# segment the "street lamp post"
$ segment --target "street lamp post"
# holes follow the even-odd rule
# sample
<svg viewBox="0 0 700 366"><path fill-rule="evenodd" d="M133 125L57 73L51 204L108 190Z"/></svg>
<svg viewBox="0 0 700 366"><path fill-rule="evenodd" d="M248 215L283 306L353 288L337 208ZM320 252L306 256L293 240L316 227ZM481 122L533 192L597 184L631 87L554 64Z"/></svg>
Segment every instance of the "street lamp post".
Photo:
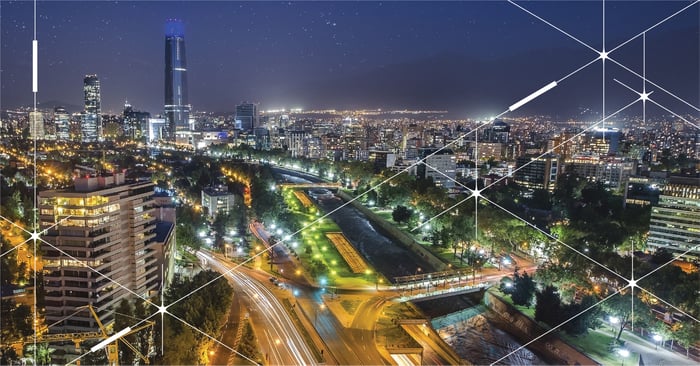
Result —
<svg viewBox="0 0 700 366"><path fill-rule="evenodd" d="M622 348L618 350L618 353L622 360L621 366L624 366L624 361L630 354L630 353L627 349L623 348Z"/></svg>

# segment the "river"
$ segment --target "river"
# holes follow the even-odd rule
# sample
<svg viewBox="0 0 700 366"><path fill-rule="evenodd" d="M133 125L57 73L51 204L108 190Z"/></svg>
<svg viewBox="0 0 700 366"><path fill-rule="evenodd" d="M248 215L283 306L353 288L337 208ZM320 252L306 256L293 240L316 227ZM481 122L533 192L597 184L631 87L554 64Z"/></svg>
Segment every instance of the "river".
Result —
<svg viewBox="0 0 700 366"><path fill-rule="evenodd" d="M386 236L382 231L377 229L362 213L349 204L343 206L343 201L339 199L316 200L318 207L326 213L332 212L329 216L339 227L348 240L369 263L389 280L393 282L394 277L416 274L418 267L424 273L434 272L436 269L417 255L397 242ZM310 178L298 176L288 171L276 170L282 181L293 183L312 183Z"/></svg>

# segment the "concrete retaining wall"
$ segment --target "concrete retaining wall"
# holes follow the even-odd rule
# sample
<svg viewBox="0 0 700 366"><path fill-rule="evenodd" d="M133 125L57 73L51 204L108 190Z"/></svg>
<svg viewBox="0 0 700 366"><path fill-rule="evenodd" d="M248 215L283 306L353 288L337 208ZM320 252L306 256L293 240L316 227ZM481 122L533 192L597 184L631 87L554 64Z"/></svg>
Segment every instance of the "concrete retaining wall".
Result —
<svg viewBox="0 0 700 366"><path fill-rule="evenodd" d="M362 213L374 224L375 224L388 235L407 248L412 251L426 261L438 271L442 271L447 270L448 266L442 260L418 243L411 237L381 217L377 215L369 209L357 201L354 201L350 203ZM336 194L347 203L353 198L344 192L340 191Z"/></svg>
<svg viewBox="0 0 700 366"><path fill-rule="evenodd" d="M545 330L534 321L520 312L512 306L490 292L486 291L484 301L489 308L503 319L506 320L498 326L507 331L521 342L525 344L545 333ZM598 365L598 363L584 354L578 351L558 337L554 331L533 342L526 346L535 352L545 359L549 363L561 365Z"/></svg>

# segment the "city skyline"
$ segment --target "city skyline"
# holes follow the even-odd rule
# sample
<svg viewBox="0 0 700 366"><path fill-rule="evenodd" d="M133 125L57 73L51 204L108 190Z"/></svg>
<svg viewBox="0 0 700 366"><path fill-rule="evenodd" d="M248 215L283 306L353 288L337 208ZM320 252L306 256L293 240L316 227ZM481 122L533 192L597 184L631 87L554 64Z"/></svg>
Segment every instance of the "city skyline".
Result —
<svg viewBox="0 0 700 366"><path fill-rule="evenodd" d="M188 47L193 53L188 66L190 103L194 109L229 113L243 100L263 103L263 109L288 108L410 108L447 109L454 115L474 117L492 115L543 84L574 70L596 55L561 33L551 33L543 23L509 3L352 3L203 3L91 4L58 2L37 5L40 83L39 106L53 109L53 104L78 104L79 87L73 90L74 78L97 73L102 83L104 112L118 113L126 100L140 109L162 114L162 58L162 28L167 18L182 18L188 31ZM697 22L690 10L649 32L646 44L648 77L691 102L698 99L697 77ZM28 80L29 43L21 40L31 38L31 3L3 3L2 107L6 108L30 102L30 93L19 93ZM585 109L601 110L600 62L581 71L568 85L524 108L524 112L574 115ZM524 4L593 47L600 48L600 3L532 3ZM682 2L636 4L639 15L630 16L627 3L608 3L606 44L610 49L651 25L657 13L670 15L689 4ZM639 87L636 76L612 64L606 77L609 105L624 105L631 94L612 79ZM642 73L641 36L614 53L621 62L636 72ZM86 51L77 60L70 50L76 44ZM91 14L77 23L73 13ZM573 6L577 16L568 16ZM79 32L92 27L94 32ZM649 113L664 112L651 108ZM666 97L658 92L654 98Z"/></svg>

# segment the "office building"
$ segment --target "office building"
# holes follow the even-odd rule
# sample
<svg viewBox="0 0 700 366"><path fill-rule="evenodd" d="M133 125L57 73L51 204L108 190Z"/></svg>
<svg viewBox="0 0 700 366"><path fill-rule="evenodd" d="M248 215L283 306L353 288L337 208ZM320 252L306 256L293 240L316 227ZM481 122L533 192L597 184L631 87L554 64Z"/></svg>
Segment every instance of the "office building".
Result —
<svg viewBox="0 0 700 366"><path fill-rule="evenodd" d="M636 162L627 159L609 156L601 156L590 154L577 154L565 160L565 165L567 172L575 174L592 182L599 182L608 188L619 190L623 190L630 176L635 174L636 170Z"/></svg>
<svg viewBox="0 0 700 366"><path fill-rule="evenodd" d="M619 152L619 146L621 138L621 132L616 128L596 128L585 134L584 144L582 148L585 152L597 153L601 155L616 154Z"/></svg>
<svg viewBox="0 0 700 366"><path fill-rule="evenodd" d="M29 112L29 135L31 139L38 140L42 140L45 138L44 121L44 116L42 112L37 111Z"/></svg>
<svg viewBox="0 0 700 366"><path fill-rule="evenodd" d="M253 131L254 128L258 127L258 112L257 105L252 103L244 102L236 106L235 123L235 128L245 131Z"/></svg>
<svg viewBox="0 0 700 366"><path fill-rule="evenodd" d="M189 131L189 118L191 107L188 100L187 71L184 32L184 26L181 20L170 20L166 23L165 36L165 104L164 108L166 125L164 139L175 142L177 141L177 133L180 131Z"/></svg>
<svg viewBox="0 0 700 366"><path fill-rule="evenodd" d="M133 140L142 140L147 137L149 128L148 122L150 118L150 113L134 110L132 106L126 101L123 112L123 124L124 136Z"/></svg>
<svg viewBox="0 0 700 366"><path fill-rule="evenodd" d="M85 331L98 329L95 319L85 312L74 315L67 320L62 320L75 312L76 307L92 304L103 325L110 325L114 319L114 309L122 299L147 298L154 296L161 287L161 269L158 263L162 263L164 259L158 258L165 250L156 247L156 220L153 200L154 184L150 182L127 184L122 173L100 176L93 173L75 178L73 190L43 191L39 193L39 214L42 237L49 244L43 244L43 258L46 318L48 324L58 323L50 329L57 332Z"/></svg>
<svg viewBox="0 0 700 366"><path fill-rule="evenodd" d="M516 160L516 169L514 172L514 181L522 186L533 189L537 189L554 190L560 170L560 160L558 155L548 155L537 157L526 156L520 157Z"/></svg>
<svg viewBox="0 0 700 366"><path fill-rule="evenodd" d="M663 188L658 203L652 207L649 236L647 240L648 249L655 250L663 248L687 260L700 260L700 178L687 178L671 177L668 182Z"/></svg>
<svg viewBox="0 0 700 366"><path fill-rule="evenodd" d="M83 88L84 92L84 111L81 128L83 138L82 139L83 142L94 142L102 139L103 135L103 131L101 111L101 93L100 82L97 75L86 75L84 79L84 84Z"/></svg>
<svg viewBox="0 0 700 366"><path fill-rule="evenodd" d="M59 106L54 109L54 122L56 133L56 139L60 141L66 141L70 140L70 117L65 108Z"/></svg>
<svg viewBox="0 0 700 366"><path fill-rule="evenodd" d="M456 160L454 152L451 149L423 148L418 149L419 159L425 159L422 164L417 165L415 173L419 178L426 179L432 179L436 186L440 187L451 188L455 186L454 180L456 177Z"/></svg>
<svg viewBox="0 0 700 366"><path fill-rule="evenodd" d="M224 187L207 187L201 191L202 207L205 208L210 218L215 218L217 214L227 214L234 208L235 195L231 193Z"/></svg>
<svg viewBox="0 0 700 366"><path fill-rule="evenodd" d="M369 162L373 163L373 168L375 173L378 173L386 169L394 166L396 162L396 154L392 153L388 151L378 150L369 150Z"/></svg>

